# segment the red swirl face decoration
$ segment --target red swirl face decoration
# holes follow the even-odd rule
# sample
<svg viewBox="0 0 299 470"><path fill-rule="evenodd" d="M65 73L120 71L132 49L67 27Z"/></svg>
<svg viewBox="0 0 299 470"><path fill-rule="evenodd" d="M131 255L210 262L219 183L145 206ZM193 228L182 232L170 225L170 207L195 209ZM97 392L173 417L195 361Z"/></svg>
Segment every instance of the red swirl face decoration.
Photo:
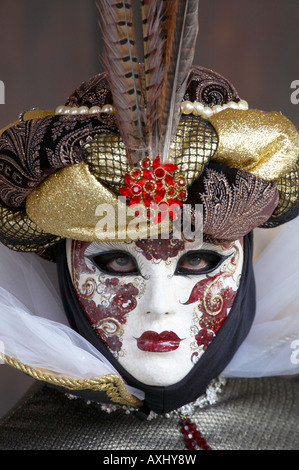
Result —
<svg viewBox="0 0 299 470"><path fill-rule="evenodd" d="M176 175L177 165L171 163L161 164L159 155L152 161L147 158L142 160L140 168L134 169L124 177L125 186L120 188L120 193L129 199L129 206L133 207L142 203L147 209L146 215L149 219L154 212L153 219L155 223L162 221L168 213L171 218L176 219L176 213L174 208L182 205L187 196L186 183L184 178L180 175Z"/></svg>
<svg viewBox="0 0 299 470"><path fill-rule="evenodd" d="M79 301L92 327L109 349L116 353L122 349L121 334L124 325L126 324L127 314L136 308L137 304L136 298L139 293L138 287L130 282L126 283L120 282L120 279L116 277L109 277L93 276L96 272L95 267L89 268L84 257L85 250L88 244L78 241L74 241L72 253L73 279L76 280L75 286ZM81 284L83 274L85 280Z"/></svg>
<svg viewBox="0 0 299 470"><path fill-rule="evenodd" d="M101 340L124 368L140 381L153 385L168 385L173 384L185 377L213 340L228 316L237 292L241 274L243 261L242 240L223 246L185 242L171 239L167 240L140 240L135 242L91 243L69 241L67 245L68 266L77 297L90 324Z"/></svg>
<svg viewBox="0 0 299 470"><path fill-rule="evenodd" d="M233 304L237 292L237 288L227 287L225 284L225 275L221 273L216 276L209 276L195 285L188 300L185 304L186 305L196 302L198 310L201 315L197 321L198 328L198 332L195 337L196 343L198 347L205 351L218 332L227 317L229 311ZM192 361L199 355L198 351L195 351L192 357Z"/></svg>

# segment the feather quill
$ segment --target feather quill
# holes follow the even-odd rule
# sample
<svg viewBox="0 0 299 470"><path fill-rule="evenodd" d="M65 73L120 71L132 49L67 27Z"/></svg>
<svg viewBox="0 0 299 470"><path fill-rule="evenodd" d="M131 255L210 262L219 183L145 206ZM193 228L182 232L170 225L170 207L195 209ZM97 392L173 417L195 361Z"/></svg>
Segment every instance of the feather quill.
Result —
<svg viewBox="0 0 299 470"><path fill-rule="evenodd" d="M127 155L130 165L137 163L144 154L146 146L144 135L144 125L142 111L140 102L141 98L141 89L139 77L139 73L132 8L131 0L97 0L97 4L100 18L99 22L103 35L105 48L103 61L115 105L115 114L118 127L127 151Z"/></svg>

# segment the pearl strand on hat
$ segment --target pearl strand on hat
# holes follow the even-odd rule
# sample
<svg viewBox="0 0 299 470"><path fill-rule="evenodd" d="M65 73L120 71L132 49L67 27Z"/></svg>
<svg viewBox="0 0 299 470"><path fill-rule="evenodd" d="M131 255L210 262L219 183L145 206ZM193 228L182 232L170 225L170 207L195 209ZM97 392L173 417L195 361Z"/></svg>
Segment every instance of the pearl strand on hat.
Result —
<svg viewBox="0 0 299 470"><path fill-rule="evenodd" d="M61 105L56 108L55 113L55 114L72 115L76 115L78 114L83 115L88 114L109 113L114 113L114 109L113 105L109 104L107 104L102 107L96 106L91 106L93 107L89 108L86 106L82 106L78 107L74 106L65 106Z"/></svg>
<svg viewBox="0 0 299 470"><path fill-rule="evenodd" d="M211 117L212 115L222 111L229 108L235 109L248 110L248 103L244 100L240 100L239 102L231 101L225 104L221 105L216 105L212 107L205 106L200 102L196 102L186 101L182 102L180 109L181 113L186 115L191 114L196 116L200 116L207 119Z"/></svg>
<svg viewBox="0 0 299 470"><path fill-rule="evenodd" d="M182 102L180 108L180 112L185 115L192 114L196 116L200 116L207 119L213 115L228 108L244 110L248 110L248 103L244 100L240 100L239 102L231 101L225 104L221 105L216 105L212 107L205 106L200 102L196 102L186 101ZM110 113L114 113L114 108L112 104L107 104L102 107L96 106L92 106L90 109L86 106L82 106L78 107L74 106L58 106L55 111L55 114L72 115L76 115L78 114L83 115L87 114Z"/></svg>

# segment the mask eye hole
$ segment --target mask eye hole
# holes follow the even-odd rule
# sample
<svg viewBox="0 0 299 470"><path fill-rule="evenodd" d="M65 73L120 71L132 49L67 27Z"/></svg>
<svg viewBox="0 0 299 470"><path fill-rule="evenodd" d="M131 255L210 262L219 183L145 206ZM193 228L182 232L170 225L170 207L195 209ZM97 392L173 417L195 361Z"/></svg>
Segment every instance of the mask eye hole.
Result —
<svg viewBox="0 0 299 470"><path fill-rule="evenodd" d="M94 265L104 273L107 274L115 274L119 275L134 274L139 274L139 271L136 262L130 254L123 252L109 252L95 255L90 258Z"/></svg>
<svg viewBox="0 0 299 470"><path fill-rule="evenodd" d="M208 273L216 269L226 258L226 256L223 256L216 252L200 250L201 251L191 251L185 254L178 262L176 270L176 274L194 274L199 275Z"/></svg>

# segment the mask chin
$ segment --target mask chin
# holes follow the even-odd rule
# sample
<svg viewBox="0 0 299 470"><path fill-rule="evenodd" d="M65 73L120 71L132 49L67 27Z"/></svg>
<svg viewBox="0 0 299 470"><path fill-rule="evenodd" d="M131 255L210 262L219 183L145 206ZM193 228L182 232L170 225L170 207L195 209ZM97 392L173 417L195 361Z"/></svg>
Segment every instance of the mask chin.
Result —
<svg viewBox="0 0 299 470"><path fill-rule="evenodd" d="M72 328L80 334L102 353L119 373L126 383L145 392L145 407L159 414L172 411L196 399L204 393L211 380L219 375L224 370L247 335L253 321L255 312L255 286L252 265L252 251L253 247L252 234L248 234L244 239L244 257L240 285L229 314L216 336L200 358L182 379L170 385L149 385L138 380L122 366L118 360L99 337L91 326L86 316L75 291L68 268L65 243L62 244L57 258L58 274L62 298L65 310Z"/></svg>

